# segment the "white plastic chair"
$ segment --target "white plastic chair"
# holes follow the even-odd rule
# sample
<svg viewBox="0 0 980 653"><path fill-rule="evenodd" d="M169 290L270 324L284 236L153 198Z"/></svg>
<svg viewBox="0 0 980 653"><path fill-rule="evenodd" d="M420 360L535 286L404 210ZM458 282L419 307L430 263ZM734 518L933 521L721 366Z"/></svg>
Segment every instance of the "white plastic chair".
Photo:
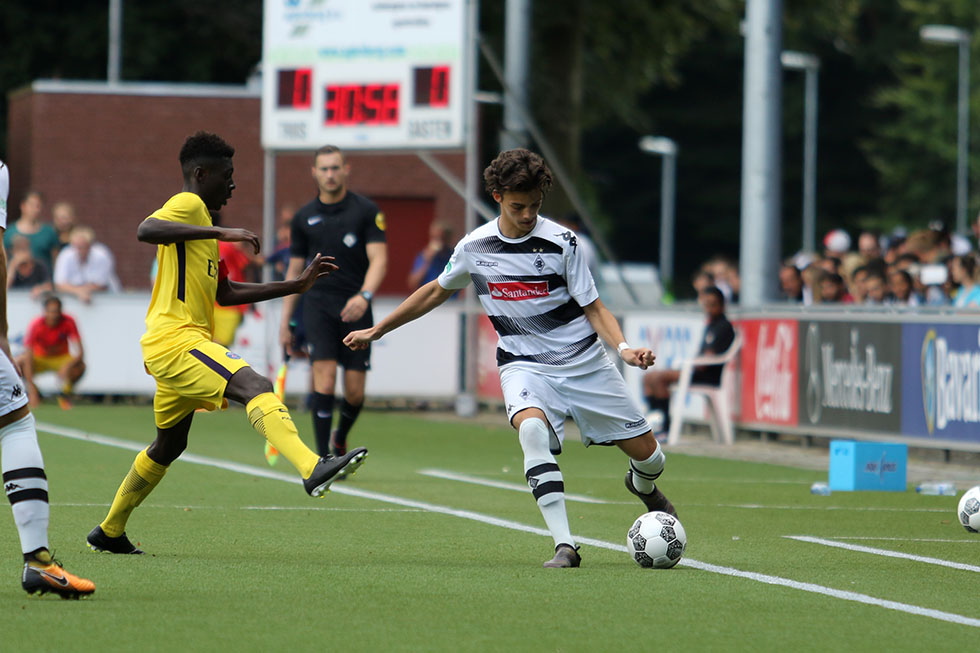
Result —
<svg viewBox="0 0 980 653"><path fill-rule="evenodd" d="M687 360L681 366L679 379L672 396L670 408L671 423L667 441L670 446L679 442L684 419L684 407L690 393L702 394L710 405L710 425L713 439L730 445L734 443L734 432L731 407L727 390L726 377L731 374L728 363L734 359L742 345L742 334L737 330L735 336L728 350L721 354L702 356ZM695 366L723 364L721 382L718 386L692 384L691 380Z"/></svg>

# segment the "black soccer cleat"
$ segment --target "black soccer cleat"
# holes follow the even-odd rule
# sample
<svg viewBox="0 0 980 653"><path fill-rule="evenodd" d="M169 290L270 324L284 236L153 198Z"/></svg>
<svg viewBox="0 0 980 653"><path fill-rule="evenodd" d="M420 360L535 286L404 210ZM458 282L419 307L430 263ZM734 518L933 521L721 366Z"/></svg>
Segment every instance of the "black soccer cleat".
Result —
<svg viewBox="0 0 980 653"><path fill-rule="evenodd" d="M568 544L563 543L557 545L555 555L552 559L544 563L542 567L549 568L575 568L580 567L581 557L578 552L578 547L574 547Z"/></svg>
<svg viewBox="0 0 980 653"><path fill-rule="evenodd" d="M119 554L144 554L144 552L131 543L125 533L117 537L111 537L107 536L99 524L87 535L87 544L92 551Z"/></svg>
<svg viewBox="0 0 980 653"><path fill-rule="evenodd" d="M315 497L322 497L327 493L332 483L354 473L363 463L368 453L367 448L359 447L341 456L328 455L320 458L310 477L304 480L304 487L309 495Z"/></svg>
<svg viewBox="0 0 980 653"><path fill-rule="evenodd" d="M633 487L632 477L633 473L631 468L627 473L625 479L626 488L643 502L649 512L659 511L667 513L676 518L677 514L673 505L660 490L656 485L653 491L648 494L641 493Z"/></svg>
<svg viewBox="0 0 980 653"><path fill-rule="evenodd" d="M95 590L95 584L90 580L76 576L64 570L58 561L51 559L49 563L35 562L25 563L22 578L22 587L30 595L42 595L49 592L55 593L63 599L77 599L91 595Z"/></svg>

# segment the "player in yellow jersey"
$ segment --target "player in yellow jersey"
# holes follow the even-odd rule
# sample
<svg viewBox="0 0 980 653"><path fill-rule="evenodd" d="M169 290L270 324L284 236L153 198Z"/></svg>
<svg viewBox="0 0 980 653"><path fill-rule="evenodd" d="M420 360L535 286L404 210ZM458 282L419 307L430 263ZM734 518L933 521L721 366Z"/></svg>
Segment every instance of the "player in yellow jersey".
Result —
<svg viewBox="0 0 980 653"><path fill-rule="evenodd" d="M245 405L249 421L301 474L308 495L323 496L333 481L356 470L368 453L363 447L341 456L319 457L302 442L286 408L273 392L272 383L252 369L240 356L213 342L215 300L222 306L256 302L307 291L318 278L338 269L328 258L317 254L298 279L258 284L230 281L218 256L217 241L249 243L257 254L260 246L258 236L245 229L214 226L210 217L228 201L234 189L232 158L235 150L218 136L200 131L186 140L179 154L185 187L138 226L138 240L158 245L158 271L146 319L147 331L140 340L146 369L157 380L154 408L157 436L153 443L139 453L117 492L105 520L91 531L86 540L93 550L114 553L140 554L124 533L128 517L160 481L170 465L184 451L195 410L216 410L232 399Z"/></svg>

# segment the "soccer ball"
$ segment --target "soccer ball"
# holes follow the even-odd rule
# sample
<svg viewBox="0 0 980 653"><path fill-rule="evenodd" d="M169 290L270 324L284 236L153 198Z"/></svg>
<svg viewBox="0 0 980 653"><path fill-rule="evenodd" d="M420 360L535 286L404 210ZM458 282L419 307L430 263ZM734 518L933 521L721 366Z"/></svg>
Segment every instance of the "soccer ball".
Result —
<svg viewBox="0 0 980 653"><path fill-rule="evenodd" d="M627 548L632 559L643 568L670 568L676 565L685 551L687 540L685 529L678 519L664 512L656 511L641 515L633 524L627 534Z"/></svg>
<svg viewBox="0 0 980 653"><path fill-rule="evenodd" d="M974 486L965 492L960 499L957 511L958 519L967 531L975 533L980 531L980 486Z"/></svg>

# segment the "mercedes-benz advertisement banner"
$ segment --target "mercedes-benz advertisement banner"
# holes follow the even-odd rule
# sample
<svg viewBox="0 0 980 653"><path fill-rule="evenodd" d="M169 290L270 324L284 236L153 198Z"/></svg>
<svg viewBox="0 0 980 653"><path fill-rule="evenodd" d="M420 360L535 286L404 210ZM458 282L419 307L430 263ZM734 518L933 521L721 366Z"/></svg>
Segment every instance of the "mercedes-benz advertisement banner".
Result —
<svg viewBox="0 0 980 653"><path fill-rule="evenodd" d="M901 407L902 327L898 324L858 322L799 321L799 424L872 430L896 433L900 431L902 414Z"/></svg>
<svg viewBox="0 0 980 653"><path fill-rule="evenodd" d="M902 419L903 431L907 436L953 440L980 442L980 328L976 325L946 325L908 324L903 327L904 349L903 353L904 375L902 398Z"/></svg>

